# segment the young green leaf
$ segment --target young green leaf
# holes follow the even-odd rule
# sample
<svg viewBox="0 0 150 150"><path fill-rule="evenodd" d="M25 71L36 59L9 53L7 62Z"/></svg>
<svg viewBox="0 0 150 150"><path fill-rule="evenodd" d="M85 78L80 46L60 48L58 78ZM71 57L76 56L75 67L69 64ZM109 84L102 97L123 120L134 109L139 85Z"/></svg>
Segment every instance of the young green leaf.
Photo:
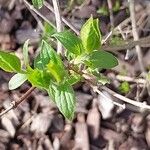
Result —
<svg viewBox="0 0 150 150"><path fill-rule="evenodd" d="M48 89L49 87L50 82L51 78L50 74L44 71L37 69L32 70L30 69L31 70L27 72L27 77L29 82L34 86L39 88Z"/></svg>
<svg viewBox="0 0 150 150"><path fill-rule="evenodd" d="M37 68L41 70L49 70L49 71L53 76L56 80L58 82L62 81L66 75L66 72L62 61L60 57L47 42L43 40L42 43L41 47L41 51L40 53L35 60L34 64L35 68Z"/></svg>
<svg viewBox="0 0 150 150"><path fill-rule="evenodd" d="M32 2L33 6L39 9L43 6L44 0L32 0Z"/></svg>
<svg viewBox="0 0 150 150"><path fill-rule="evenodd" d="M41 46L41 50L40 53L36 58L34 63L34 67L39 69L41 70L45 70L47 65L49 62L53 62L55 64L61 66L59 67L64 67L60 57L54 50L46 41L42 40Z"/></svg>
<svg viewBox="0 0 150 150"><path fill-rule="evenodd" d="M28 50L29 40L30 39L26 40L23 46L23 52L24 62L25 66L28 66L29 65L29 61Z"/></svg>
<svg viewBox="0 0 150 150"><path fill-rule="evenodd" d="M21 72L21 63L18 57L11 53L6 52L2 51L0 51L0 68L1 68L6 71L9 72Z"/></svg>
<svg viewBox="0 0 150 150"><path fill-rule="evenodd" d="M46 22L44 22L44 28L43 35L42 36L47 39L48 38L57 31L55 29L53 26Z"/></svg>
<svg viewBox="0 0 150 150"><path fill-rule="evenodd" d="M62 44L67 50L67 51L72 53L76 55L80 55L84 50L82 43L80 38L79 38L74 34L68 31L63 31L65 32L61 32L53 34L52 37L54 37L59 40Z"/></svg>
<svg viewBox="0 0 150 150"><path fill-rule="evenodd" d="M130 90L130 86L128 82L125 81L121 83L119 87L120 92L124 94L127 94Z"/></svg>
<svg viewBox="0 0 150 150"><path fill-rule="evenodd" d="M27 79L27 75L25 74L18 73L14 75L10 80L8 85L10 90L13 90L17 88L23 84Z"/></svg>
<svg viewBox="0 0 150 150"><path fill-rule="evenodd" d="M83 45L87 53L89 53L93 51L94 50L99 49L99 48L101 45L101 35L99 27L99 20L97 19L93 19L93 17L91 17L83 26L81 29L80 34Z"/></svg>
<svg viewBox="0 0 150 150"><path fill-rule="evenodd" d="M74 92L71 86L66 82L66 83L58 85L56 85L53 83L50 84L48 92L53 101L55 102L60 111L67 119L72 120L74 116L75 106L75 97Z"/></svg>
<svg viewBox="0 0 150 150"><path fill-rule="evenodd" d="M109 69L114 67L118 65L118 61L115 56L108 52L104 51L100 50L102 51L94 51L90 54L89 55L87 58L86 64L91 68L95 69L98 68L103 69L101 68L105 69Z"/></svg>
<svg viewBox="0 0 150 150"><path fill-rule="evenodd" d="M73 85L80 81L82 78L81 76L75 73L73 73L69 76L68 80L67 80L70 85Z"/></svg>

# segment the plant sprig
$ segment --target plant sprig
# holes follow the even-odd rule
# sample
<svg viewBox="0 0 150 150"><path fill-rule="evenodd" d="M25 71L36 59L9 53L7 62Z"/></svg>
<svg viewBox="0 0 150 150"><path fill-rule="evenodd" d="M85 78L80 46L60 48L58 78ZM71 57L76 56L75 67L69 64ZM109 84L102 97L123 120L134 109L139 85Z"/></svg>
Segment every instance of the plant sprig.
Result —
<svg viewBox="0 0 150 150"><path fill-rule="evenodd" d="M36 87L47 91L49 95L56 104L61 112L67 119L72 120L74 117L75 107L76 103L74 91L72 86L78 82L80 82L85 77L77 72L73 71L74 69L79 70L81 65L84 66L83 72L87 72L90 75L96 79L96 82L104 84L109 81L103 76L98 74L101 69L109 69L114 67L118 65L118 61L114 55L101 49L101 35L99 27L99 23L98 19L94 19L91 16L83 26L81 29L80 36L76 36L76 35L69 31L58 32L49 30L45 30L51 33L45 34L50 36L50 38L54 38L60 41L66 50L65 56L69 64L73 64L71 65L75 68L71 70L65 66L60 56L56 52L50 45L47 41L44 36L40 43L40 52L34 60L34 67L30 67L28 52L29 40L25 42L23 48L24 62L22 67L21 65L21 61L16 55L2 51L0 51L0 68L8 72L12 72L17 73L11 79L9 83L9 89L11 90L17 88L27 80L31 83L33 87Z"/></svg>

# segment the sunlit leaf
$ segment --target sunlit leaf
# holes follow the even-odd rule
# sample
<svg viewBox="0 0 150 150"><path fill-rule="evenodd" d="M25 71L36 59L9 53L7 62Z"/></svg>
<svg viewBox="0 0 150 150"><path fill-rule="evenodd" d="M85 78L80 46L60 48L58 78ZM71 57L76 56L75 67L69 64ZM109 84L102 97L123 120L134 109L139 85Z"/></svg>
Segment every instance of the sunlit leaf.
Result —
<svg viewBox="0 0 150 150"><path fill-rule="evenodd" d="M21 72L21 63L18 57L11 53L6 52L2 51L0 51L0 68L1 68L6 71L9 72Z"/></svg>
<svg viewBox="0 0 150 150"><path fill-rule="evenodd" d="M66 83L58 85L56 85L52 83L50 84L48 92L53 101L55 102L60 111L67 119L72 120L74 116L75 106L75 97L74 92L71 86L66 82Z"/></svg>
<svg viewBox="0 0 150 150"><path fill-rule="evenodd" d="M27 75L25 74L18 73L16 74L10 79L9 84L9 89L12 90L16 89L17 88L23 84L27 79Z"/></svg>
<svg viewBox="0 0 150 150"><path fill-rule="evenodd" d="M74 34L68 31L66 31L62 32L56 33L52 36L59 40L62 44L67 50L67 51L77 55L80 55L84 50L81 40L81 39Z"/></svg>
<svg viewBox="0 0 150 150"><path fill-rule="evenodd" d="M87 21L82 27L80 33L81 39L84 47L86 51L87 52L89 53L93 51L94 50L99 49L99 48L101 45L101 35L99 27L99 20L97 19L93 19L93 17L91 17L91 18L87 20Z"/></svg>
<svg viewBox="0 0 150 150"><path fill-rule="evenodd" d="M102 51L94 51L90 54L89 55L87 58L86 64L90 67L93 68L108 69L112 68L118 65L118 61L114 55L108 52L104 51L100 50Z"/></svg>

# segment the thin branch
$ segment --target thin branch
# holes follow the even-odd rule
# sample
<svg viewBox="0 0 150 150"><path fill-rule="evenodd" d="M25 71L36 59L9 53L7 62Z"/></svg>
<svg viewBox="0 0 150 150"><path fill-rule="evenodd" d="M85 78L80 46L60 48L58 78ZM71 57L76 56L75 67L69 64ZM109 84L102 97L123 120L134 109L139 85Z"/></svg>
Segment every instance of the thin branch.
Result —
<svg viewBox="0 0 150 150"><path fill-rule="evenodd" d="M135 13L135 1L133 0L128 0L129 2L129 7L131 20L132 28L133 37L135 41L138 40L139 40L139 36L137 30L136 24ZM141 71L145 74L145 69L143 63L143 56L141 51L141 47L138 45L136 45L136 51L138 58L139 63Z"/></svg>
<svg viewBox="0 0 150 150"><path fill-rule="evenodd" d="M125 97L113 91L105 86L101 87L101 88L109 93L115 97L125 102L140 108L143 110L148 109L146 110L150 110L150 106L148 105L144 102L142 103L143 102L138 102Z"/></svg>
<svg viewBox="0 0 150 150"><path fill-rule="evenodd" d="M33 11L28 7L27 7L30 12L37 22L42 31L44 30L44 27L42 23L35 12Z"/></svg>
<svg viewBox="0 0 150 150"><path fill-rule="evenodd" d="M107 99L108 99L108 98L104 93L99 90L97 86L91 86L94 92L95 92ZM127 108L126 107L126 105L125 104L121 104L110 99L114 105L115 105L122 108L123 109Z"/></svg>
<svg viewBox="0 0 150 150"><path fill-rule="evenodd" d="M140 84L146 84L146 80L142 78L138 78L138 79L127 76L117 75L116 78L117 79L121 81L134 82Z"/></svg>
<svg viewBox="0 0 150 150"><path fill-rule="evenodd" d="M114 28L114 23L113 10L112 1L111 0L107 0L107 2L109 10L110 19L111 29L112 31Z"/></svg>
<svg viewBox="0 0 150 150"><path fill-rule="evenodd" d="M101 47L105 50L112 51L118 51L127 49L131 49L137 45L141 46L142 47L150 47L150 36L146 36L148 37L140 38L139 40L135 41L132 40L126 41L122 44L114 46L112 45L104 45Z"/></svg>
<svg viewBox="0 0 150 150"><path fill-rule="evenodd" d="M0 117L1 117L7 113L11 110L14 109L22 102L27 98L29 97L29 96L35 88L36 87L31 87L26 93L21 96L19 100L11 102L10 105L11 106L7 108L7 109L0 113Z"/></svg>
<svg viewBox="0 0 150 150"><path fill-rule="evenodd" d="M78 35L79 35L79 31L66 19L62 16L61 17L62 21L72 30ZM45 1L44 2L44 6L48 8L50 11L54 13L54 9L53 8L50 4Z"/></svg>
<svg viewBox="0 0 150 150"><path fill-rule="evenodd" d="M27 7L30 7L28 8L34 12L39 16L45 21L49 24L54 28L56 28L50 21L37 10L35 9L33 5L30 4L27 0L23 0Z"/></svg>
<svg viewBox="0 0 150 150"><path fill-rule="evenodd" d="M104 86L100 87L100 88L106 91L112 95L113 96L119 99L120 100L135 106L141 108L141 110L146 110L144 109L150 110L150 106L143 102L143 103L135 101L131 99L125 97L113 91L105 86ZM91 75L89 75L90 81L87 77L86 80L88 85L89 84L92 88L94 92L95 90L98 94L102 94L103 93L99 90L97 85L95 85L95 82L91 79ZM73 68L73 66L69 66L69 69L72 70L78 74L84 76L84 72L83 71L79 71ZM115 105L120 106L123 108L127 107L125 106L127 105L122 105L119 103L114 103ZM87 72L86 75L87 76L88 76Z"/></svg>
<svg viewBox="0 0 150 150"><path fill-rule="evenodd" d="M57 32L61 32L62 30L62 23L60 13L59 4L58 0L52 0L53 4L55 17L56 23ZM58 39L57 42L57 52L58 54L62 54L63 56L63 52L64 53L62 49L62 45L60 41Z"/></svg>

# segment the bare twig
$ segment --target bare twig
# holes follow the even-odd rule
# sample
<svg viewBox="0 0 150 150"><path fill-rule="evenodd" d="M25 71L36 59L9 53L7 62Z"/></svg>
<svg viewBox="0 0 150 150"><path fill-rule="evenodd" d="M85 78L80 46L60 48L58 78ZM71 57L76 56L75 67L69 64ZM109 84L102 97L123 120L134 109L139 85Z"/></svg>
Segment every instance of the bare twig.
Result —
<svg viewBox="0 0 150 150"><path fill-rule="evenodd" d="M41 29L42 30L44 30L44 27L42 23L35 12L33 11L28 7L27 7L30 12L37 22L39 26Z"/></svg>
<svg viewBox="0 0 150 150"><path fill-rule="evenodd" d="M101 87L101 88L109 93L115 97L125 102L140 108L143 110L148 109L146 110L150 110L150 106L143 102L142 104L142 102L138 102L125 97L113 91L105 86Z"/></svg>
<svg viewBox="0 0 150 150"><path fill-rule="evenodd" d="M146 84L146 80L142 78L136 78L138 79L127 76L117 75L116 78L117 79L121 81L134 82L140 84Z"/></svg>
<svg viewBox="0 0 150 150"><path fill-rule="evenodd" d="M63 22L72 30L78 35L79 35L79 31L66 19L62 16L61 17ZM54 13L54 9L53 8L50 4L45 1L44 2L44 6L48 8L50 11Z"/></svg>
<svg viewBox="0 0 150 150"><path fill-rule="evenodd" d="M56 28L49 20L38 11L33 7L34 6L30 4L27 0L23 0L27 7L30 7L28 8L34 12L39 16L45 21L49 24L54 28Z"/></svg>
<svg viewBox="0 0 150 150"><path fill-rule="evenodd" d="M112 31L114 28L114 23L113 10L112 1L111 0L107 0L107 2L109 10L110 19L111 29Z"/></svg>
<svg viewBox="0 0 150 150"><path fill-rule="evenodd" d="M106 91L112 95L113 96L119 99L120 100L135 106L141 108L141 110L146 110L144 109L150 110L150 106L146 104L143 102L143 103L135 101L131 99L125 97L113 91L105 86L103 86L100 88ZM94 84L96 83L92 81L94 80L86 78L87 84L89 84L93 90L93 91L97 92L97 93L102 95L102 92L99 90L97 85ZM78 74L82 75L83 76L84 76L84 72L83 71L79 71L75 69L71 66L69 66L69 69L72 70ZM119 103L115 102L113 102L114 104L121 107L125 109L126 107L126 105L123 105ZM91 75L89 75L90 77L88 78L91 78ZM88 76L87 72L86 75L87 76Z"/></svg>
<svg viewBox="0 0 150 150"><path fill-rule="evenodd" d="M28 97L35 88L36 87L31 87L26 93L21 96L23 97L20 97L20 99L16 101L14 101L10 103L10 107L5 110L4 111L0 113L0 117L1 117L5 114L11 110L15 108Z"/></svg>
<svg viewBox="0 0 150 150"><path fill-rule="evenodd" d="M62 23L60 13L59 4L58 0L52 0L54 9L55 18L56 22L57 32L61 32L62 30ZM58 39L57 42L57 53L64 55L63 54L62 45L59 41Z"/></svg>
<svg viewBox="0 0 150 150"><path fill-rule="evenodd" d="M131 40L127 41L125 41L125 43L119 45L113 46L114 45L110 46L104 45L101 47L105 50L112 51L118 51L127 49L131 49L137 45L141 46L142 47L150 47L150 36L146 36L148 37L140 38L139 40L135 41Z"/></svg>
<svg viewBox="0 0 150 150"><path fill-rule="evenodd" d="M139 37L136 26L135 13L135 4L134 6L135 2L134 0L128 0L129 2L129 7L131 20L132 28L133 37L135 41L140 39L139 38ZM143 59L142 61L143 58L140 46L138 45L136 45L136 51L138 58L139 63L141 71L145 74L145 69L143 63Z"/></svg>
<svg viewBox="0 0 150 150"><path fill-rule="evenodd" d="M107 99L109 98L104 94L104 93L99 90L97 86L91 86L94 92L95 92ZM112 102L113 104L117 106L122 108L123 109L127 108L126 107L126 105L125 104L121 104L117 102L113 101Z"/></svg>

